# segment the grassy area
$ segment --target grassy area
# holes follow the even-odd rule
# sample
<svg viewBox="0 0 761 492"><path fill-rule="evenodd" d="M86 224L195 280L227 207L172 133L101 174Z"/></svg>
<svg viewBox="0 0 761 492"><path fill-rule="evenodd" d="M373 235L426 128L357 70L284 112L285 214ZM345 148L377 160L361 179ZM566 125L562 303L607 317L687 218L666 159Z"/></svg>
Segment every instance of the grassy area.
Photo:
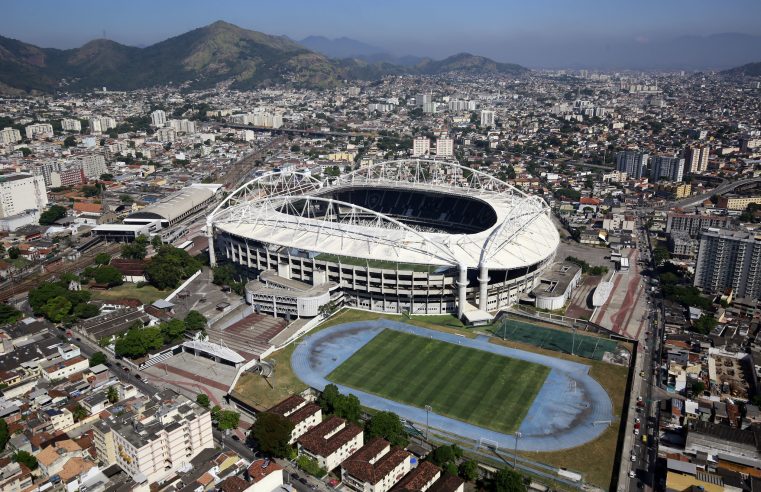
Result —
<svg viewBox="0 0 761 492"><path fill-rule="evenodd" d="M308 387L299 380L293 372L290 362L296 344L292 344L273 354L265 360L275 362L275 375L267 380L261 376L247 372L243 373L239 379L234 391L237 397L248 403L255 408L263 410L273 406L289 396L302 392Z"/></svg>
<svg viewBox="0 0 761 492"><path fill-rule="evenodd" d="M397 270L395 269L417 272L423 272L432 273L436 271L439 267L421 264L403 263L385 260L371 259L364 259L353 257L343 256L326 253L321 253L314 258L320 260L328 262L338 263L339 259L342 264L380 269Z"/></svg>
<svg viewBox="0 0 761 492"><path fill-rule="evenodd" d="M336 325L349 322L385 319L396 321L434 330L462 335L472 339L476 336L473 332L465 328L462 322L455 316L447 314L439 315L413 315L409 317L404 315L370 312L353 309L344 309L314 329L311 333Z"/></svg>
<svg viewBox="0 0 761 492"><path fill-rule="evenodd" d="M549 373L549 367L449 343L390 330L384 330L342 364L328 376L328 380L422 408L427 404L432 406L436 413L505 433L512 433L518 428Z"/></svg>
<svg viewBox="0 0 761 492"><path fill-rule="evenodd" d="M134 283L125 283L120 286L114 287L107 290L90 289L93 299L99 299L105 301L128 298L132 298L140 300L141 302L149 304L158 299L165 298L172 290L159 290L149 284L139 288Z"/></svg>

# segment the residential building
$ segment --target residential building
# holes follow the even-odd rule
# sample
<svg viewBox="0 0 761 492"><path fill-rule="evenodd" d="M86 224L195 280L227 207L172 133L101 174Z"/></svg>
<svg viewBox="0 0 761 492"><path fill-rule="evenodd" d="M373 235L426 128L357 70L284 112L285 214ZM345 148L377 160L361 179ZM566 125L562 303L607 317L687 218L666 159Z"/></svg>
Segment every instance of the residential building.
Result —
<svg viewBox="0 0 761 492"><path fill-rule="evenodd" d="M650 181L655 182L664 179L675 182L681 182L683 177L684 163L685 162L683 158L663 156L656 156L650 159L651 164L650 173Z"/></svg>
<svg viewBox="0 0 761 492"><path fill-rule="evenodd" d="M102 117L94 116L89 118L89 127L90 133L103 133L108 131L108 130L116 127L116 120L111 117Z"/></svg>
<svg viewBox="0 0 761 492"><path fill-rule="evenodd" d="M495 120L495 112L492 110L481 110L480 115L480 123L481 127L489 127L494 126Z"/></svg>
<svg viewBox="0 0 761 492"><path fill-rule="evenodd" d="M645 168L647 164L649 155L648 154L635 151L621 151L616 154L616 169L619 171L626 172L630 178L637 179L643 177Z"/></svg>
<svg viewBox="0 0 761 492"><path fill-rule="evenodd" d="M79 162L85 178L98 178L103 174L109 173L106 164L105 157L101 154L90 154L80 157Z"/></svg>
<svg viewBox="0 0 761 492"><path fill-rule="evenodd" d="M11 175L0 176L0 217L7 217L22 213L28 210L36 209L41 212L47 206L48 202L44 179L42 176L34 176L26 174L9 174Z"/></svg>
<svg viewBox="0 0 761 492"><path fill-rule="evenodd" d="M322 421L322 412L320 407L314 403L308 402L302 397L298 395L293 395L269 409L269 412L286 417L294 426L289 443L292 444L305 433L314 427Z"/></svg>
<svg viewBox="0 0 761 492"><path fill-rule="evenodd" d="M341 478L344 485L358 492L388 492L405 475L412 469L412 454L401 448L393 446L383 438L377 437L370 441L344 461L341 465Z"/></svg>
<svg viewBox="0 0 761 492"><path fill-rule="evenodd" d="M156 110L151 113L151 124L156 127L164 127L167 120L165 111L161 110Z"/></svg>
<svg viewBox="0 0 761 492"><path fill-rule="evenodd" d="M52 138L54 134L52 125L47 123L37 123L25 127L26 138L31 140L38 138Z"/></svg>
<svg viewBox="0 0 761 492"><path fill-rule="evenodd" d="M50 181L49 186L54 188L61 187L76 186L85 183L87 180L82 169L78 167L73 167L68 169L52 172L50 175Z"/></svg>
<svg viewBox="0 0 761 492"><path fill-rule="evenodd" d="M100 461L109 465L111 458L138 483L152 483L166 478L187 467L192 459L204 449L213 448L212 426L210 412L184 396L165 390L153 396L148 408L143 408L141 413L127 413L99 421L94 428L94 440Z"/></svg>
<svg viewBox="0 0 761 492"><path fill-rule="evenodd" d="M699 238L698 255L695 266L694 285L709 293L722 293L729 289L733 289L735 297L761 298L761 236L748 232L709 228L702 231Z"/></svg>
<svg viewBox="0 0 761 492"><path fill-rule="evenodd" d="M362 429L355 425L335 416L331 416L304 434L297 440L299 452L315 459L320 467L329 471L334 469L362 446L364 442Z"/></svg>
<svg viewBox="0 0 761 492"><path fill-rule="evenodd" d="M172 128L159 128L154 135L156 140L163 143L172 142L176 141L176 131Z"/></svg>
<svg viewBox="0 0 761 492"><path fill-rule="evenodd" d="M686 148L685 155L686 160L685 169L685 173L700 173L705 172L708 168L708 162L710 147L703 145L705 146L691 146Z"/></svg>
<svg viewBox="0 0 761 492"><path fill-rule="evenodd" d="M22 140L19 130L9 127L7 127L0 131L0 144L6 145L16 143Z"/></svg>
<svg viewBox="0 0 761 492"><path fill-rule="evenodd" d="M670 234L676 232L685 232L693 237L697 237L702 230L706 228L716 228L729 229L732 223L732 217L724 215L702 214L691 214L676 212L668 212L665 232Z"/></svg>
<svg viewBox="0 0 761 492"><path fill-rule="evenodd" d="M61 122L62 130L66 131L81 132L81 123L78 119L64 118Z"/></svg>
<svg viewBox="0 0 761 492"><path fill-rule="evenodd" d="M169 127L175 130L176 133L185 133L192 134L196 131L194 122L186 119L174 119L169 121Z"/></svg>
<svg viewBox="0 0 761 492"><path fill-rule="evenodd" d="M25 465L15 462L9 456L4 458L0 458L0 490L8 492L21 492L33 489L32 473L30 469Z"/></svg>
<svg viewBox="0 0 761 492"><path fill-rule="evenodd" d="M430 152L430 140L426 137L416 137L413 141L413 150L412 157L427 156Z"/></svg>
<svg viewBox="0 0 761 492"><path fill-rule="evenodd" d="M249 466L246 471L247 478L249 479L248 486L245 490L247 492L270 492L280 490L283 485L283 468L273 460L268 458L254 460Z"/></svg>
<svg viewBox="0 0 761 492"><path fill-rule="evenodd" d="M425 492L429 490L437 492L464 492L464 481L458 477L444 472L440 468L429 461L422 461L418 466L414 468L397 483L391 490L394 492Z"/></svg>
<svg viewBox="0 0 761 492"><path fill-rule="evenodd" d="M746 209L749 204L761 204L761 196L740 196L731 194L719 196L716 206L719 208L723 208L729 210L737 210L741 211Z"/></svg>
<svg viewBox="0 0 761 492"><path fill-rule="evenodd" d="M436 153L437 157L452 157L454 154L454 142L452 138L438 138L436 141Z"/></svg>
<svg viewBox="0 0 761 492"><path fill-rule="evenodd" d="M416 106L422 107L426 104L430 104L432 101L432 96L429 94L419 94L415 96L415 102Z"/></svg>

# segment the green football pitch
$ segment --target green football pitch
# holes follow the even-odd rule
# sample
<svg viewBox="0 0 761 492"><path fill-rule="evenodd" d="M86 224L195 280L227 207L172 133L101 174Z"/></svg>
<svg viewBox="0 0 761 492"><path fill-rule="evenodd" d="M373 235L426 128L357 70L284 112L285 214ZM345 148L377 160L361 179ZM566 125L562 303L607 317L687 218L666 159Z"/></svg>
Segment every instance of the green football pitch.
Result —
<svg viewBox="0 0 761 492"><path fill-rule="evenodd" d="M430 405L435 413L501 432L510 433L517 430L550 371L546 366L519 360L480 350L387 329L379 334L328 375L330 381L420 408Z"/></svg>

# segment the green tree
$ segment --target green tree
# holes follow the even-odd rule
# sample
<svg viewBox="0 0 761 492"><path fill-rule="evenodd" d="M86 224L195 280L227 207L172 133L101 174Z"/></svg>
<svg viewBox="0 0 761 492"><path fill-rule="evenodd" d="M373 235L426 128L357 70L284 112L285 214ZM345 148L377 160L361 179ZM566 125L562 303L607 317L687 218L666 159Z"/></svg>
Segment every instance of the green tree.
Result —
<svg viewBox="0 0 761 492"><path fill-rule="evenodd" d="M38 466L38 462L35 456L24 450L18 450L12 457L13 461L24 465L31 470L35 470Z"/></svg>
<svg viewBox="0 0 761 492"><path fill-rule="evenodd" d="M158 235L154 235L151 239L151 244L154 249L154 250L158 250L162 245L163 243L161 237Z"/></svg>
<svg viewBox="0 0 761 492"><path fill-rule="evenodd" d="M89 367L92 367L103 364L105 365L107 362L107 357L103 352L99 351L94 353L89 359Z"/></svg>
<svg viewBox="0 0 761 492"><path fill-rule="evenodd" d="M19 320L23 318L23 313L20 311L6 304L0 304L0 326L6 326L14 323Z"/></svg>
<svg viewBox="0 0 761 492"><path fill-rule="evenodd" d="M12 246L12 247L8 249L8 255L10 259L18 259L20 255L20 250L17 246Z"/></svg>
<svg viewBox="0 0 761 492"><path fill-rule="evenodd" d="M463 480L468 481L475 481L478 477L478 467L477 463L473 460L468 460L461 462L458 468L458 474Z"/></svg>
<svg viewBox="0 0 761 492"><path fill-rule="evenodd" d="M177 319L173 319L159 325L160 330L165 342L168 343L176 341L182 338L186 331L186 327L184 321Z"/></svg>
<svg viewBox="0 0 761 492"><path fill-rule="evenodd" d="M707 335L717 326L718 322L714 317L710 315L702 314L698 320L694 321L693 326L694 330L702 334Z"/></svg>
<svg viewBox="0 0 761 492"><path fill-rule="evenodd" d="M107 265L97 268L94 272L93 277L96 283L109 286L109 288L124 284L123 275L117 268Z"/></svg>
<svg viewBox="0 0 761 492"><path fill-rule="evenodd" d="M199 393L196 397L196 403L207 409L210 407L210 400L209 396L203 393Z"/></svg>
<svg viewBox="0 0 761 492"><path fill-rule="evenodd" d="M366 425L367 438L380 437L384 438L393 445L401 447L407 447L408 439L400 419L398 415L392 412L382 411L373 415Z"/></svg>
<svg viewBox="0 0 761 492"><path fill-rule="evenodd" d="M39 221L40 225L50 225L54 223L58 220L66 216L67 212L66 208L58 205L53 205L41 213Z"/></svg>
<svg viewBox="0 0 761 492"><path fill-rule="evenodd" d="M4 419L0 418L0 453L4 451L8 442L10 438L10 434L9 429L7 423Z"/></svg>
<svg viewBox="0 0 761 492"><path fill-rule="evenodd" d="M72 307L72 303L64 296L57 296L47 301L43 308L43 313L47 319L55 323L61 322L71 311Z"/></svg>
<svg viewBox="0 0 761 492"><path fill-rule="evenodd" d="M340 395L339 391L336 385L331 383L331 384L326 385L324 389L318 398L318 402L323 412L330 414L334 413L334 403Z"/></svg>
<svg viewBox="0 0 761 492"><path fill-rule="evenodd" d="M498 471L489 484L488 490L495 492L525 492L526 488L522 476L518 473L509 469L503 468Z"/></svg>
<svg viewBox="0 0 761 492"><path fill-rule="evenodd" d="M145 273L146 279L155 287L159 289L174 288L178 287L181 281L189 277L201 268L201 264L199 260L191 256L184 250L168 245L163 245L152 259L146 268Z"/></svg>
<svg viewBox="0 0 761 492"><path fill-rule="evenodd" d="M22 153L23 157L27 157L32 154L32 152L29 148L25 147L23 147L19 149Z"/></svg>
<svg viewBox="0 0 761 492"><path fill-rule="evenodd" d="M692 390L694 395L701 395L705 389L705 384L701 381L695 381L692 385Z"/></svg>
<svg viewBox="0 0 761 492"><path fill-rule="evenodd" d="M112 404L116 403L119 399L118 392L115 386L110 386L107 391L106 396L109 402Z"/></svg>
<svg viewBox="0 0 761 492"><path fill-rule="evenodd" d="M76 146L77 144L76 138L73 136L69 136L65 138L63 142L63 146L68 148Z"/></svg>
<svg viewBox="0 0 761 492"><path fill-rule="evenodd" d="M88 411L79 403L77 403L72 410L72 415L75 422L78 422L86 418L90 415Z"/></svg>
<svg viewBox="0 0 761 492"><path fill-rule="evenodd" d="M97 265L107 265L109 264L111 260L111 256L107 253L100 253L95 256L94 260Z"/></svg>
<svg viewBox="0 0 761 492"><path fill-rule="evenodd" d="M223 430L234 429L238 427L240 419L240 414L237 412L229 410L222 410L219 415L218 422L217 426L219 430Z"/></svg>
<svg viewBox="0 0 761 492"><path fill-rule="evenodd" d="M207 319L202 314L194 310L189 311L184 320L185 325L187 330L193 332L200 331L205 329L207 325Z"/></svg>
<svg viewBox="0 0 761 492"><path fill-rule="evenodd" d="M359 399L354 394L344 395L339 395L334 404L334 414L340 417L354 422L358 422L361 414L361 407Z"/></svg>
<svg viewBox="0 0 761 492"><path fill-rule="evenodd" d="M109 173L104 173L100 175L100 180L105 181L113 181L114 177L113 174Z"/></svg>
<svg viewBox="0 0 761 492"><path fill-rule="evenodd" d="M143 235L139 235L133 242L124 244L122 248L121 254L123 258L132 259L144 259L147 254L147 250L148 238Z"/></svg>
<svg viewBox="0 0 761 492"><path fill-rule="evenodd" d="M81 303L76 305L73 311L74 316L84 319L91 318L100 314L100 309L97 305L93 304L85 303Z"/></svg>
<svg viewBox="0 0 761 492"><path fill-rule="evenodd" d="M118 357L138 358L143 356L151 350L158 350L163 346L164 340L160 329L156 327L141 328L139 327L134 327L116 341L115 346L115 352Z"/></svg>
<svg viewBox="0 0 761 492"><path fill-rule="evenodd" d="M263 412L257 415L256 421L253 425L251 431L251 436L258 444L260 450L265 454L281 458L289 456L291 448L289 443L294 425L285 417L275 414L267 412Z"/></svg>
<svg viewBox="0 0 761 492"><path fill-rule="evenodd" d="M656 247L653 251L653 260L656 266L660 266L661 265L670 258L670 254L669 254L668 250L662 247Z"/></svg>

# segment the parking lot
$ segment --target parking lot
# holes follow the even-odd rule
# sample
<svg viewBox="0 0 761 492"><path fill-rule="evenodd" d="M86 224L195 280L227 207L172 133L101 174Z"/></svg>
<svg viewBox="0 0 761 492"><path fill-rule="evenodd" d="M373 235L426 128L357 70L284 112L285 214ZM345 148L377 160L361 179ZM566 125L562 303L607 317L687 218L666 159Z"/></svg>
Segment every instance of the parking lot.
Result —
<svg viewBox="0 0 761 492"><path fill-rule="evenodd" d="M560 242L557 254L557 260L564 260L569 256L573 256L584 261L593 266L605 266L612 271L615 266L608 258L610 257L610 248L596 247L577 243L572 240Z"/></svg>

